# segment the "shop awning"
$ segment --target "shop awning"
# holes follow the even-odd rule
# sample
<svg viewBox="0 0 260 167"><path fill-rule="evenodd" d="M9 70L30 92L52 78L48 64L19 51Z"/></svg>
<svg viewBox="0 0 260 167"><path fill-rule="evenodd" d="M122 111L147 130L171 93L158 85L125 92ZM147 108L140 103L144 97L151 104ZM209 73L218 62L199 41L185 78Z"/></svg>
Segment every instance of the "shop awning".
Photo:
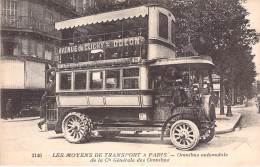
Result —
<svg viewBox="0 0 260 167"><path fill-rule="evenodd" d="M99 23L106 22L121 20L130 18L139 17L141 16L144 17L147 15L148 15L148 6L142 6L138 7L127 9L109 12L92 15L74 19L63 21L55 23L55 28L58 30L70 28L87 25Z"/></svg>
<svg viewBox="0 0 260 167"><path fill-rule="evenodd" d="M152 64L149 66L165 66L170 65L177 66L185 68L198 69L212 69L214 66L210 57L206 56L194 56L192 57L188 57L172 58L158 59Z"/></svg>

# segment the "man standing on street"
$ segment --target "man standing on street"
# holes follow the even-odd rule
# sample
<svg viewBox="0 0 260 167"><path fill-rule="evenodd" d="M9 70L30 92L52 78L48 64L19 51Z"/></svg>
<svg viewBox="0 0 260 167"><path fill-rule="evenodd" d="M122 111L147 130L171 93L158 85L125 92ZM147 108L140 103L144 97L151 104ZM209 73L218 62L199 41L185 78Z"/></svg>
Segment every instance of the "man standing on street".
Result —
<svg viewBox="0 0 260 167"><path fill-rule="evenodd" d="M42 112L41 116L45 115L44 116L44 119L38 123L38 127L41 129L43 128L41 127L46 121L46 110L49 109L53 109L55 106L56 101L55 100L56 85L55 83L54 76L50 75L52 76L49 76L49 82L46 86L45 96L44 94L41 100L41 104ZM46 107L47 104L47 109Z"/></svg>
<svg viewBox="0 0 260 167"><path fill-rule="evenodd" d="M257 100L258 112L260 115L260 92L257 96Z"/></svg>
<svg viewBox="0 0 260 167"><path fill-rule="evenodd" d="M46 93L44 93L44 95L42 97L40 102L41 110L40 118L43 119L38 123L38 127L41 129L43 128L41 127L46 121L46 117L45 119L46 115Z"/></svg>
<svg viewBox="0 0 260 167"><path fill-rule="evenodd" d="M8 99L6 106L6 114L4 118L4 119L8 119L9 118L13 119L14 108L13 107L12 103L12 99Z"/></svg>

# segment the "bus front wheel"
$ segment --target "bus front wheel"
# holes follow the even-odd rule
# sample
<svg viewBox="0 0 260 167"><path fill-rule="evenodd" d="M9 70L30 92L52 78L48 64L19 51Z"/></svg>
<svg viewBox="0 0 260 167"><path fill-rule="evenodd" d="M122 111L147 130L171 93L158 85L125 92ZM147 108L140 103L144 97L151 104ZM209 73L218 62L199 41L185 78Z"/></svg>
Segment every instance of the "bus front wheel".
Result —
<svg viewBox="0 0 260 167"><path fill-rule="evenodd" d="M76 112L72 112L65 116L65 117L62 123L62 128L64 136L66 139L68 141L72 143L81 143L85 142L89 140L91 136L91 131L93 126L92 123L91 119L86 115L81 113Z"/></svg>
<svg viewBox="0 0 260 167"><path fill-rule="evenodd" d="M171 127L170 134L170 138L173 144L177 149L184 150L190 150L196 146L198 144L200 135L199 132L199 130L196 125L192 122L188 120L177 120Z"/></svg>

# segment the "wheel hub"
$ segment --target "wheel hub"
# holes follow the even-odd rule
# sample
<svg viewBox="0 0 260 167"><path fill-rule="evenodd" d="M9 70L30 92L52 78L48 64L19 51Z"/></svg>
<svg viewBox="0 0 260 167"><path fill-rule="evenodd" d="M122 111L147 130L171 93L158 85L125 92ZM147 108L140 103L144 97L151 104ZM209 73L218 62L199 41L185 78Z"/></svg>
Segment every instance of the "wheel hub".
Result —
<svg viewBox="0 0 260 167"><path fill-rule="evenodd" d="M80 127L80 126L79 122L74 122L72 126L72 127L75 131L79 131Z"/></svg>
<svg viewBox="0 0 260 167"><path fill-rule="evenodd" d="M181 131L180 133L180 137L183 139L185 139L189 136L187 132L185 131Z"/></svg>

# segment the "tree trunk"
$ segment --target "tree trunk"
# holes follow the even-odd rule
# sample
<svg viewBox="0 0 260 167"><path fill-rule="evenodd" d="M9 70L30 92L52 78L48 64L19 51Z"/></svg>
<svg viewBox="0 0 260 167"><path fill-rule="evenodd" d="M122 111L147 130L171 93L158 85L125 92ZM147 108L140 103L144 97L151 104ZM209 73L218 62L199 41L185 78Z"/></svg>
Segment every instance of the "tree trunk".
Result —
<svg viewBox="0 0 260 167"><path fill-rule="evenodd" d="M223 104L224 100L224 76L222 71L220 74L220 115L224 115L224 102Z"/></svg>
<svg viewBox="0 0 260 167"><path fill-rule="evenodd" d="M232 86L231 84L232 88L231 86L232 98L232 106L234 106L236 102L235 89L234 83L232 79Z"/></svg>
<svg viewBox="0 0 260 167"><path fill-rule="evenodd" d="M213 96L214 91L213 88L213 82L212 75L213 73L211 69L208 74L209 78L210 86L210 92Z"/></svg>

